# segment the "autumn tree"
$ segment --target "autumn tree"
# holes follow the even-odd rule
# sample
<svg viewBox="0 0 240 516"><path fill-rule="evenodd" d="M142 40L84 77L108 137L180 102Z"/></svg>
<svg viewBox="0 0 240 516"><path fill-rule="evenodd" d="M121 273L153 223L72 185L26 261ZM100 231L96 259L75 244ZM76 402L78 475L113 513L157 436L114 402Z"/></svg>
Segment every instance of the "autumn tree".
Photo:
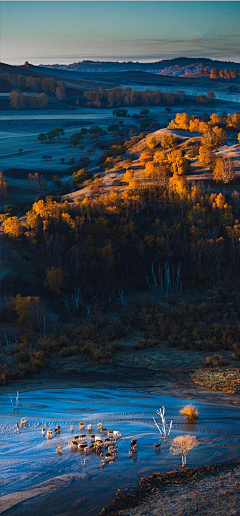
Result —
<svg viewBox="0 0 240 516"><path fill-rule="evenodd" d="M20 75L18 76L17 77L17 85L18 87L23 89L26 88L26 80L25 76L21 75Z"/></svg>
<svg viewBox="0 0 240 516"><path fill-rule="evenodd" d="M233 115L229 114L228 115L226 122L227 126L227 128L233 128L237 130L239 130L240 128L240 113L234 113Z"/></svg>
<svg viewBox="0 0 240 516"><path fill-rule="evenodd" d="M187 193L187 187L185 179L183 177L176 173L174 173L172 177L170 177L169 181L169 185L170 191L174 192L176 194L181 198L185 198L185 197Z"/></svg>
<svg viewBox="0 0 240 516"><path fill-rule="evenodd" d="M15 312L17 316L18 322L26 324L33 329L38 330L43 326L44 317L45 313L44 309L39 297L35 296L36 297L28 296L24 297L20 294L18 294L14 297L13 295L10 299L9 304L9 308Z"/></svg>
<svg viewBox="0 0 240 516"><path fill-rule="evenodd" d="M215 68L213 69L211 69L210 74L210 79L217 79L219 76L218 70Z"/></svg>
<svg viewBox="0 0 240 516"><path fill-rule="evenodd" d="M184 112L185 113L177 113L175 118L176 119L171 121L168 127L173 129L176 128L182 129L184 130L188 130L189 128L190 117L188 114Z"/></svg>
<svg viewBox="0 0 240 516"><path fill-rule="evenodd" d="M38 106L40 109L44 109L48 107L49 101L48 97L45 93L41 93L37 96Z"/></svg>
<svg viewBox="0 0 240 516"><path fill-rule="evenodd" d="M204 145L201 145L199 149L199 157L198 155L199 161L203 166L210 165L213 159L213 154L212 149Z"/></svg>
<svg viewBox="0 0 240 516"><path fill-rule="evenodd" d="M198 104L206 104L208 103L208 99L206 95L198 95L196 98L197 105Z"/></svg>
<svg viewBox="0 0 240 516"><path fill-rule="evenodd" d="M63 81L60 81L57 88L56 89L56 98L61 101L65 99L66 85ZM51 88L51 85L50 86Z"/></svg>
<svg viewBox="0 0 240 516"><path fill-rule="evenodd" d="M152 154L150 152L146 151L145 151L140 154L140 159L139 157L141 165L144 166L148 161L152 160Z"/></svg>
<svg viewBox="0 0 240 516"><path fill-rule="evenodd" d="M165 150L161 150L156 152L155 153L153 157L154 164L155 163L160 164L160 165L164 163L166 159L166 154Z"/></svg>
<svg viewBox="0 0 240 516"><path fill-rule="evenodd" d="M51 291L55 293L60 294L60 291L63 285L63 273L61 269L57 267L53 266L51 267L46 269L46 277L45 286Z"/></svg>
<svg viewBox="0 0 240 516"><path fill-rule="evenodd" d="M226 184L231 182L234 178L235 176L233 162L230 158L225 158L221 156L217 158L214 170L213 171L213 177L216 182L222 182Z"/></svg>
<svg viewBox="0 0 240 516"><path fill-rule="evenodd" d="M21 223L17 216L13 216L15 217L10 217L5 220L2 224L3 229L5 234L14 239L18 239L21 237L23 229L21 225Z"/></svg>
<svg viewBox="0 0 240 516"><path fill-rule="evenodd" d="M147 143L147 144L150 149L154 149L155 148L157 144L156 137L152 136L148 138Z"/></svg>
<svg viewBox="0 0 240 516"><path fill-rule="evenodd" d="M187 456L189 454L190 450L197 446L198 442L197 444L196 436L186 435L182 436L180 436L173 439L170 449L170 450L174 455L178 455L181 454L182 458L182 467L186 466Z"/></svg>
<svg viewBox="0 0 240 516"><path fill-rule="evenodd" d="M124 181L128 182L128 183L132 180L133 176L133 169L127 169L124 175Z"/></svg>
<svg viewBox="0 0 240 516"><path fill-rule="evenodd" d="M165 134L167 135L163 135L161 139L161 145L163 149L167 150L172 148L176 142L176 138L171 134Z"/></svg>
<svg viewBox="0 0 240 516"><path fill-rule="evenodd" d="M87 169L83 168L73 173L73 184L76 185L76 184L84 182L86 180L91 178L91 174Z"/></svg>
<svg viewBox="0 0 240 516"><path fill-rule="evenodd" d="M7 193L7 186L8 186L6 181L5 180L2 172L0 172L0 199L5 198Z"/></svg>
<svg viewBox="0 0 240 516"><path fill-rule="evenodd" d="M175 149L168 154L167 158L170 165L170 168L173 174L176 173L179 175L182 175L186 173L189 167L189 163L187 158L185 158L181 149Z"/></svg>

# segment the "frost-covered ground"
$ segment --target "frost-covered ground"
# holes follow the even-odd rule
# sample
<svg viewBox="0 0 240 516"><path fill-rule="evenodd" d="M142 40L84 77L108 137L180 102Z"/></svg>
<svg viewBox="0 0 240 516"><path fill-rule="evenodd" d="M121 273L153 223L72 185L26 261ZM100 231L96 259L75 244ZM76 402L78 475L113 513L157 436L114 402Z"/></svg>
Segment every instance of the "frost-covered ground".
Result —
<svg viewBox="0 0 240 516"><path fill-rule="evenodd" d="M75 389L49 389L20 393L18 413L13 413L10 398L14 398L14 393L0 395L0 461L1 465L0 500L0 513L13 516L18 515L44 515L97 515L102 507L110 501L118 489L138 481L142 477L157 471L165 472L178 467L179 459L169 453L170 441L162 444L160 453L156 453L154 445L158 442L159 434L153 423L152 417L158 407L165 404L167 419L173 419L172 437L186 433L193 433L199 439L199 446L190 454L188 462L189 466L208 464L240 458L240 413L239 408L208 404L204 405L194 400L194 404L198 407L200 415L197 423L187 424L179 412L180 408L192 400L172 397L152 392L139 392L120 390L73 388ZM73 435L79 435L79 421L93 424L92 432L97 434L97 423L102 422L106 428L120 431L123 437L118 441L119 453L115 463L107 465L104 469L100 468L101 459L95 453L87 457L87 466L84 465L84 456L77 451L72 452L68 443L71 439L70 424L74 427ZM42 426L54 429L59 423L61 427L61 434L51 440L42 437L41 430ZM131 438L138 438L138 450L136 459L127 457ZM24 415L28 418L26 427L17 434L15 427ZM55 452L58 445L63 447L62 457Z"/></svg>

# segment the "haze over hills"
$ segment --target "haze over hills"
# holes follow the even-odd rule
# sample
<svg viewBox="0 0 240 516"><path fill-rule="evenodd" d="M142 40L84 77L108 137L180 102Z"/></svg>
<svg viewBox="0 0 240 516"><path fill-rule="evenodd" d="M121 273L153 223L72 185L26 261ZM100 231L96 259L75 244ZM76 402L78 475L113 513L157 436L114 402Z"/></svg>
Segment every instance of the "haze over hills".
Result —
<svg viewBox="0 0 240 516"><path fill-rule="evenodd" d="M200 73L207 67L210 71L213 68L221 69L232 68L240 70L240 63L236 63L232 61L222 61L203 58L197 58L180 57L167 60L160 60L152 63L128 61L104 61L84 60L68 64L38 65L41 67L81 72L97 72L122 71L143 71L157 74L177 76Z"/></svg>

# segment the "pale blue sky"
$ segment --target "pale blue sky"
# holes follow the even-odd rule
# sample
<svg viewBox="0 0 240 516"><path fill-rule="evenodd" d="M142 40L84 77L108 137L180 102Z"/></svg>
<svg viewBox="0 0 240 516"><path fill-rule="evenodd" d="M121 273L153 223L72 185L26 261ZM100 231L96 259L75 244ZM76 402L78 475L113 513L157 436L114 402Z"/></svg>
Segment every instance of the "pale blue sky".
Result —
<svg viewBox="0 0 240 516"><path fill-rule="evenodd" d="M22 64L26 59L34 64L45 63L69 63L85 59L141 60L148 61L182 56L215 58L240 62L240 2L230 1L163 1L122 1L75 2L67 1L40 2L26 1L1 1L1 37L0 60L11 64Z"/></svg>

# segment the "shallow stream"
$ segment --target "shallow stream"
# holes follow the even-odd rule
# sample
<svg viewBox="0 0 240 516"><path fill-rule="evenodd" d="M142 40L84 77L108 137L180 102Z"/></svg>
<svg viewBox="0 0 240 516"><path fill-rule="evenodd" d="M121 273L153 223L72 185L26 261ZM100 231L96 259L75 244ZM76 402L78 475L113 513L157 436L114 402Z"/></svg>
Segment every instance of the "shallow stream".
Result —
<svg viewBox="0 0 240 516"><path fill-rule="evenodd" d="M193 400L164 395L158 392L142 392L138 391L74 388L72 389L49 389L20 393L18 413L12 411L10 397L14 402L16 394L1 394L0 399L0 497L0 513L13 516L18 515L50 516L71 515L77 516L96 515L113 497L118 489L133 485L142 477L158 471L165 472L179 467L180 457L173 456L170 451L171 438L188 433L196 435L199 443L196 449L191 452L188 458L188 466L219 463L240 458L240 408L194 402L199 411L199 419L197 423L186 423L185 418L178 413L181 408ZM101 469L101 458L94 453L88 456L84 465L84 456L78 450L73 452L68 444L74 435L79 435L79 421L93 424L91 433L97 434L97 425L100 421L107 429L120 431L122 436L118 443L119 452L117 460ZM160 454L155 452L155 445L159 440L159 433L152 420L158 407L166 406L166 421L174 420L169 442L162 441ZM52 439L42 438L41 430L43 426L54 429L59 423L62 433ZM136 458L129 458L128 452L132 438L138 438L138 449ZM26 427L20 427L20 434L16 433L16 424L23 417L28 417ZM60 457L56 451L57 446L62 446L63 452ZM69 431L72 424L74 428L73 434Z"/></svg>

